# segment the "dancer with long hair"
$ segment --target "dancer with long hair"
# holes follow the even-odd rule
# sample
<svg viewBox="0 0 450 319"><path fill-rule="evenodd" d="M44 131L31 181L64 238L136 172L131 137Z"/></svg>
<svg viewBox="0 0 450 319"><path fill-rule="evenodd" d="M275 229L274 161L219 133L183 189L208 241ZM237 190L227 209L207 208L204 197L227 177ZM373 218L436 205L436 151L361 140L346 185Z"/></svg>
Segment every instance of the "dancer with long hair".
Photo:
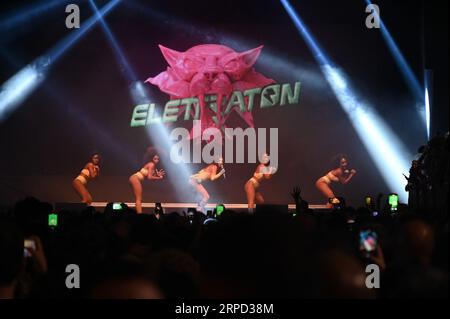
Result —
<svg viewBox="0 0 450 319"><path fill-rule="evenodd" d="M264 203L264 198L258 190L262 181L272 178L274 173L276 172L276 168L269 166L270 156L266 153L261 156L260 162L255 171L253 175L245 184L244 189L246 194L249 212L252 212L255 206L255 203L261 204Z"/></svg>
<svg viewBox="0 0 450 319"><path fill-rule="evenodd" d="M190 177L190 183L201 197L201 199L198 203L197 211L205 212L205 207L210 197L209 194L205 188L202 183L207 180L214 181L218 179L223 176L225 176L224 162L222 156L213 163L209 164L209 165Z"/></svg>
<svg viewBox="0 0 450 319"><path fill-rule="evenodd" d="M158 170L156 166L160 161L160 157L156 154L151 157L151 160L147 163L137 172L130 176L129 181L134 193L135 197L135 207L138 214L142 213L142 183L146 177L149 180L161 180L165 177L165 173L163 169Z"/></svg>
<svg viewBox="0 0 450 319"><path fill-rule="evenodd" d="M335 201L336 197L330 185L334 182L338 182L344 185L348 184L353 177L356 173L356 170L348 168L348 160L346 155L340 154L336 159L335 168L330 171L325 175L321 177L317 180L315 184L317 189L326 197L327 201L327 206L330 207L333 205L328 201L331 199Z"/></svg>
<svg viewBox="0 0 450 319"><path fill-rule="evenodd" d="M78 176L73 180L72 185L75 190L80 197L83 203L90 205L92 202L92 197L89 192L87 188L87 184L89 180L93 180L99 176L100 168L99 163L100 165L101 157L99 153L93 153L90 158L88 163L84 167Z"/></svg>

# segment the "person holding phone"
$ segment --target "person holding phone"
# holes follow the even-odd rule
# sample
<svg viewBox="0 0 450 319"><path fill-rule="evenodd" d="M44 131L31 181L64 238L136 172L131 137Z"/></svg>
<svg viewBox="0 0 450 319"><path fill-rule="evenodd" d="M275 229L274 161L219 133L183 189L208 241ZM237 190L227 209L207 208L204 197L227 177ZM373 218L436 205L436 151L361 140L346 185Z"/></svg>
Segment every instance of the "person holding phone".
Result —
<svg viewBox="0 0 450 319"><path fill-rule="evenodd" d="M224 160L220 156L215 162L210 164L205 168L204 168L197 173L190 176L189 183L194 187L195 191L199 194L201 198L198 204L197 210L205 213L205 207L210 197L208 192L205 188L202 183L207 180L214 181L218 179L223 176L225 178Z"/></svg>
<svg viewBox="0 0 450 319"><path fill-rule="evenodd" d="M335 168L330 171L325 175L321 177L316 181L315 185L318 190L326 197L327 201L327 206L330 207L334 206L331 201L337 198L331 188L331 184L335 182L339 182L344 185L348 184L353 177L356 173L356 170L348 168L348 161L347 156L341 154L336 157L337 161Z"/></svg>
<svg viewBox="0 0 450 319"><path fill-rule="evenodd" d="M359 233L359 250L368 258L373 254L376 252L378 244L378 237L377 233L369 229L367 230L361 230Z"/></svg>
<svg viewBox="0 0 450 319"><path fill-rule="evenodd" d="M399 202L398 201L398 194L394 193L390 193L388 197L388 202L389 208L391 213L396 213L398 209Z"/></svg>
<svg viewBox="0 0 450 319"><path fill-rule="evenodd" d="M383 272L386 268L386 264L381 246L379 242L379 238L378 233L371 229L361 229L358 234L359 240L359 250L363 257L372 262L378 265Z"/></svg>
<svg viewBox="0 0 450 319"><path fill-rule="evenodd" d="M41 239L37 236L33 235L24 239L24 257L29 259L32 264L32 269L35 274L43 274L47 273L48 269L47 259L45 254L43 245Z"/></svg>
<svg viewBox="0 0 450 319"><path fill-rule="evenodd" d="M133 191L135 198L135 207L138 214L142 213L142 183L146 178L153 181L162 180L165 175L165 171L161 169L158 171L157 166L160 161L160 157L156 154L154 154L149 162L144 165L139 171L130 176L129 181Z"/></svg>
<svg viewBox="0 0 450 319"><path fill-rule="evenodd" d="M154 214L157 219L161 219L161 218L164 214L164 209L161 204L162 203L155 203L155 205Z"/></svg>
<svg viewBox="0 0 450 319"><path fill-rule="evenodd" d="M82 202L88 205L92 204L92 197L89 192L87 188L87 184L89 180L93 180L99 176L100 166L101 157L99 153L93 153L90 158L89 162L85 166L77 177L73 180L72 185L77 193L81 198Z"/></svg>
<svg viewBox="0 0 450 319"><path fill-rule="evenodd" d="M253 175L246 183L244 187L247 199L248 207L249 211L253 210L255 206L255 203L261 204L264 203L264 199L260 192L257 191L262 181L270 179L277 170L269 165L270 159L269 154L265 153L260 157L260 163L257 167Z"/></svg>
<svg viewBox="0 0 450 319"><path fill-rule="evenodd" d="M215 209L214 211L214 215L212 216L216 217L220 217L221 215L225 210L225 206L222 204L218 204Z"/></svg>

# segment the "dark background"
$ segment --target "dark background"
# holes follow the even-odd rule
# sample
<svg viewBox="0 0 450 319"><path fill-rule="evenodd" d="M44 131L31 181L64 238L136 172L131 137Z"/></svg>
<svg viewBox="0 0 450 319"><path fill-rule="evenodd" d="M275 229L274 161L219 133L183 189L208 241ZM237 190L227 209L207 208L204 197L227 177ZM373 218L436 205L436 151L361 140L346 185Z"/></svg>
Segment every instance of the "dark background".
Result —
<svg viewBox="0 0 450 319"><path fill-rule="evenodd" d="M314 187L315 180L332 168L331 157L340 152L348 154L351 164L359 172L348 186L335 186L337 193L345 196L355 205L361 204L366 194L375 195L389 190L332 92L309 50L279 1L151 1L125 0L105 18L140 81L163 71L167 65L158 48L158 44L181 51L202 43L223 43L240 52L263 44L264 48L255 69L280 83L302 81L300 105L253 111L256 127L278 127L280 136L279 146L280 168L274 179L264 184L262 191L268 202L280 203L291 202L289 191L295 184L302 187L304 197L314 203L323 203L322 197ZM129 84L101 28L98 24L59 59L53 66L47 79L16 111L0 124L0 203L10 203L26 195L33 195L52 202L78 201L70 183L85 164L92 150L99 150L103 157L101 179L88 184L95 201L129 201L133 199L127 178L140 168L145 150L156 143L144 128L130 128L129 123L134 104L129 94ZM413 154L426 140L425 128L418 114L416 103L392 57L379 30L365 28L365 1L296 1L291 2L328 55L345 71L358 94L377 110ZM383 20L418 78L423 79L423 68L434 69L434 90L432 110L432 133L448 131L448 1L374 1L380 7ZM0 34L0 83L4 83L24 66L43 54L72 31L65 28L64 4ZM243 184L252 175L255 164L234 164L227 167L227 180L208 185L213 201L245 203ZM183 179L179 179L183 193L167 179L159 184L147 182L144 187L144 201L194 201L193 195ZM0 19L36 1L2 1ZM155 87L148 86L153 101L162 106L169 98ZM93 14L87 1L71 1L80 4L82 23ZM285 62L282 66L270 62L273 56ZM163 165L170 175L170 168L166 161ZM99 8L108 1L96 1ZM201 166L190 165L192 172Z"/></svg>

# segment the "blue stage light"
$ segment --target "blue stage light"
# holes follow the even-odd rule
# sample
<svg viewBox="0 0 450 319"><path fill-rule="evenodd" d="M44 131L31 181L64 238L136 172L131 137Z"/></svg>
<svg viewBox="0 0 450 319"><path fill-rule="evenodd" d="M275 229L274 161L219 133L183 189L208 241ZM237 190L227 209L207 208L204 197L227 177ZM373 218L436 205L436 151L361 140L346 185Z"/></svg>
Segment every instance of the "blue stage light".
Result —
<svg viewBox="0 0 450 319"><path fill-rule="evenodd" d="M117 60L122 68L127 79L130 84L129 91L133 101L137 105L154 102L156 102L151 100L148 85L145 85L142 81L138 81L136 74L107 23L102 17L93 0L89 0L91 6L97 15L98 15L101 26L113 50ZM176 164L168 162L163 164L167 171L172 172L166 176L177 191L176 193L180 200L186 190L187 189L179 186L186 184L191 174L190 170L186 164ZM151 127L147 128L147 134L154 144L169 152L173 144L170 139L167 127L163 124L155 124Z"/></svg>
<svg viewBox="0 0 450 319"><path fill-rule="evenodd" d="M95 14L85 21L82 22L80 28L73 31L65 38L50 50L48 51L47 55L51 60L52 64L63 55L70 48L84 35L91 30L94 25L99 22L99 18L104 16L111 12L112 9L118 5L121 0L111 0L99 10L99 14Z"/></svg>
<svg viewBox="0 0 450 319"><path fill-rule="evenodd" d="M430 100L429 96L428 87L426 87L425 90L425 116L427 132L427 137L429 141L430 138L431 115L430 104Z"/></svg>
<svg viewBox="0 0 450 319"><path fill-rule="evenodd" d="M176 195L180 201L186 200L186 198L192 193L183 185L187 185L189 178L192 174L192 173L187 164L183 163L171 163L170 156L166 156L167 160L163 165L170 174L166 176L176 190ZM170 133L166 124L160 123L156 123L146 127L147 134L157 148L165 151L165 155L169 155L171 149L174 144L170 137ZM142 81L136 81L130 85L130 92L136 106L137 105L149 103L155 103L157 99L152 99L150 91ZM160 116L160 114L155 114L155 117Z"/></svg>
<svg viewBox="0 0 450 319"><path fill-rule="evenodd" d="M48 65L40 59L35 62L28 65L22 69L3 84L0 90L0 122L4 120L14 109L24 101L45 78Z"/></svg>
<svg viewBox="0 0 450 319"><path fill-rule="evenodd" d="M420 104L419 109L419 113L421 114L423 122L426 125L428 137L429 139L429 132L428 121L426 115L428 111L426 109L427 98L424 95L424 90L418 79L402 53L399 47L396 43L393 37L380 16L379 15L381 33L398 67L410 90L416 100ZM369 0L365 0L369 6L373 3Z"/></svg>
<svg viewBox="0 0 450 319"><path fill-rule="evenodd" d="M127 150L127 145L120 143L116 137L111 135L107 129L103 126L101 122L96 121L85 112L77 106L76 100L72 98L68 98L64 93L64 89L53 82L50 86L48 82L47 83L43 83L42 88L51 99L55 100L57 104L61 106L58 110L63 112L64 116L67 116L76 121L79 126L84 128L79 131L80 139L86 138L88 140L94 139L100 141L103 150L109 149L111 153L116 153L122 162L127 162L129 165L134 166L141 164L136 162L135 157ZM16 67L23 64L18 57L17 54L13 54L7 50L0 47L0 55L11 65Z"/></svg>
<svg viewBox="0 0 450 319"><path fill-rule="evenodd" d="M43 82L50 67L70 48L84 35L89 31L98 20L98 15L95 15L83 23L80 29L75 30L51 49L47 53L36 59L13 76L2 85L0 92L0 121L4 120L8 114L12 112L17 107ZM100 17L110 12L112 8L118 4L120 0L113 0L100 9Z"/></svg>
<svg viewBox="0 0 450 319"><path fill-rule="evenodd" d="M299 32L306 42L313 54L341 106L346 113L357 133L391 191L398 193L400 198L403 202L407 202L407 194L404 189L405 183L402 173L408 173L410 161L412 156L395 134L384 122L374 109L362 101L360 97L355 93L346 77L331 60L320 47L318 43L289 2L288 0L280 0Z"/></svg>
<svg viewBox="0 0 450 319"><path fill-rule="evenodd" d="M129 83L135 82L137 79L136 73L131 66L123 51L116 38L113 34L110 28L101 14L93 0L89 0L90 4L93 9L108 40L110 44L119 63L122 67L126 77Z"/></svg>
<svg viewBox="0 0 450 319"><path fill-rule="evenodd" d="M385 40L388 47L404 77L415 98L422 102L423 97L423 92L422 87L413 72L391 34L381 18L380 16L380 28L382 35ZM369 0L365 0L369 6L373 3ZM376 12L373 13L376 14Z"/></svg>
<svg viewBox="0 0 450 319"><path fill-rule="evenodd" d="M75 3L78 1L68 0L41 0L36 3L14 11L0 17L0 32L10 31L26 23L33 25L29 22L33 21L37 17L42 17L45 12L50 10L58 6L62 6L71 3Z"/></svg>
<svg viewBox="0 0 450 319"><path fill-rule="evenodd" d="M426 69L428 70L425 70L425 104L424 116L426 125L427 132L427 136L428 140L430 139L431 131L431 112L433 89L432 91L433 85L433 74L432 70Z"/></svg>

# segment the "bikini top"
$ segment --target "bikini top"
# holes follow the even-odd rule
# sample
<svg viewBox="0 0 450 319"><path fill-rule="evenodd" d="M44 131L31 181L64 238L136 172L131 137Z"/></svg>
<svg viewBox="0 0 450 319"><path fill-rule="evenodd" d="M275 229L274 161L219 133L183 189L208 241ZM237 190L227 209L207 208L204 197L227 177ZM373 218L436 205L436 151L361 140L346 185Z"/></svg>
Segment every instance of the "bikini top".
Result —
<svg viewBox="0 0 450 319"><path fill-rule="evenodd" d="M149 172L147 168L143 167L143 169L142 167L140 171L139 171L143 176L147 176Z"/></svg>
<svg viewBox="0 0 450 319"><path fill-rule="evenodd" d="M83 168L80 174L80 175L84 176L86 178L90 178L90 172L87 168Z"/></svg>
<svg viewBox="0 0 450 319"><path fill-rule="evenodd" d="M336 176L330 171L326 176L332 181L335 182L339 182L339 178Z"/></svg>

